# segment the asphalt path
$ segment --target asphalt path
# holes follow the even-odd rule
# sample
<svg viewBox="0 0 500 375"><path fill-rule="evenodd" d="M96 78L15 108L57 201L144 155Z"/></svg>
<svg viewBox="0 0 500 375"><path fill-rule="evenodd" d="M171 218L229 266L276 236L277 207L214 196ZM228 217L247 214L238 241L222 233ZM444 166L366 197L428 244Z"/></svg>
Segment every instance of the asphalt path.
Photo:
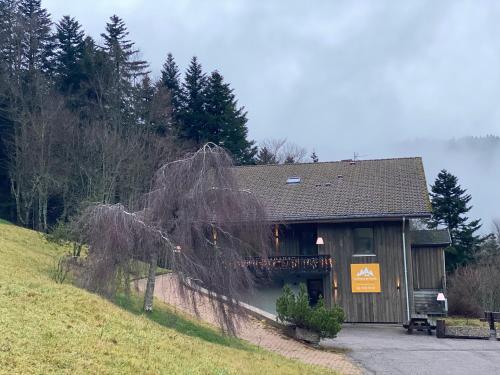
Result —
<svg viewBox="0 0 500 375"><path fill-rule="evenodd" d="M401 326L363 325L345 325L338 337L333 340L323 340L322 345L346 349L347 354L364 368L367 374L437 374L444 375L479 374L483 375L500 374L500 341L494 340L450 339L439 339L434 335L430 336L426 333L420 332L409 335Z"/></svg>

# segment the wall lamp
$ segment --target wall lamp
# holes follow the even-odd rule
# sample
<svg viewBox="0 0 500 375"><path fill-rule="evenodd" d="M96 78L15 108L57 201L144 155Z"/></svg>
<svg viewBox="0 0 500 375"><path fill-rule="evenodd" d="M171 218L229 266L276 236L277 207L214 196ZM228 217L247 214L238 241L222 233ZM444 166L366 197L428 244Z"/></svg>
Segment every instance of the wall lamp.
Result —
<svg viewBox="0 0 500 375"><path fill-rule="evenodd" d="M322 237L317 237L316 244L317 245L324 245L324 241Z"/></svg>

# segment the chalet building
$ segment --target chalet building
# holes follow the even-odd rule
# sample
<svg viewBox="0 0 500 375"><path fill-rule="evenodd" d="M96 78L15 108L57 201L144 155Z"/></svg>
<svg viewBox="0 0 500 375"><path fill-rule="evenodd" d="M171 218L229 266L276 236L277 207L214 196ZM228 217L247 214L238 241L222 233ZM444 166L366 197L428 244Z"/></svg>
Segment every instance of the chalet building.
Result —
<svg viewBox="0 0 500 375"><path fill-rule="evenodd" d="M248 260L248 266L260 275L258 291L246 297L248 303L275 314L275 302L286 282L296 289L300 283L306 283L312 305L322 295L327 305L338 304L343 308L349 322L403 323L409 321L411 315L419 313L421 297L426 296L433 300L445 287L444 249L450 242L448 231L411 231L413 219L430 218L431 208L421 157L392 159L328 162L298 164L246 166L234 168L240 186L256 194L264 204L273 229L274 251L268 259L254 258Z"/></svg>

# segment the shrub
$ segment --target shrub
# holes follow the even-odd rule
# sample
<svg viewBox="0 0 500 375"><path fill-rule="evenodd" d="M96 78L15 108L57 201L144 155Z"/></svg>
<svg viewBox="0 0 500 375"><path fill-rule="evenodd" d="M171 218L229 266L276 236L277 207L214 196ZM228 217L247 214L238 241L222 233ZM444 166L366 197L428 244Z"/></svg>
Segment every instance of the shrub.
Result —
<svg viewBox="0 0 500 375"><path fill-rule="evenodd" d="M57 283L62 284L65 280L68 274L69 270L69 266L68 257L66 256L61 256L58 260L54 262L54 265L51 271L51 276L53 280Z"/></svg>
<svg viewBox="0 0 500 375"><path fill-rule="evenodd" d="M500 255L495 255L481 259L475 264L463 266L455 270L448 280L448 292L449 314L467 317L482 317L484 311L500 311L500 276Z"/></svg>
<svg viewBox="0 0 500 375"><path fill-rule="evenodd" d="M286 284L283 289L283 294L277 300L276 304L277 316L279 321L289 323L301 328L307 329L318 333L322 337L335 337L338 333L345 318L343 310L339 307L335 306L330 309L325 306L323 298L320 298L317 304L312 307L309 304L309 298L305 284L301 283L299 289L297 296L293 293L290 286Z"/></svg>

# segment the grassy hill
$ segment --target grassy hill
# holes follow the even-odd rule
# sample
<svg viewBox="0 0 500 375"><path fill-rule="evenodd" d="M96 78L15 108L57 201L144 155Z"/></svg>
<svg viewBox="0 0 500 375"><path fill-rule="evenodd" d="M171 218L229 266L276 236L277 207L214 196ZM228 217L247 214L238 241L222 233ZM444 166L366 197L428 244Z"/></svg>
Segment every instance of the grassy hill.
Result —
<svg viewBox="0 0 500 375"><path fill-rule="evenodd" d="M64 250L44 240L41 234L0 221L0 374L44 374L57 373L80 374L332 374L328 370L299 363L260 349L235 338L225 337L208 325L203 325L175 312L165 305L156 302L157 310L151 317L140 314L140 301L122 298L113 303L69 284L57 284L50 277L55 262Z"/></svg>

